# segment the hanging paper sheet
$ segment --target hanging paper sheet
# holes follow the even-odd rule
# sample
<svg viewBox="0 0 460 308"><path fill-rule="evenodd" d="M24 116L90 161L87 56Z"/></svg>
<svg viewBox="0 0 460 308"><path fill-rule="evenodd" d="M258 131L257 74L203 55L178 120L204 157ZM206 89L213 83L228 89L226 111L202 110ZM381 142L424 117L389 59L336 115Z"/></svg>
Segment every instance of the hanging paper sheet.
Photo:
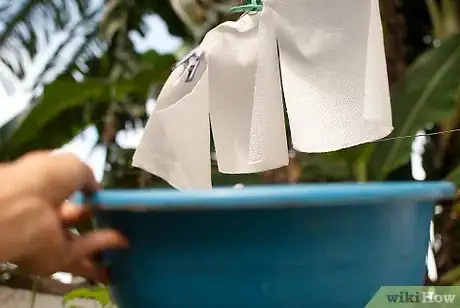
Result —
<svg viewBox="0 0 460 308"><path fill-rule="evenodd" d="M378 0L356 0L352 1L334 0L266 0L261 13L244 15L238 21L223 23L209 32L200 45L176 67L164 86L133 159L133 165L161 177L178 189L195 188L211 188L210 133L211 128L220 172L231 174L260 172L288 165L289 160L283 108L287 108L293 147L300 152L319 153L334 151L381 139L392 132L391 105Z"/></svg>

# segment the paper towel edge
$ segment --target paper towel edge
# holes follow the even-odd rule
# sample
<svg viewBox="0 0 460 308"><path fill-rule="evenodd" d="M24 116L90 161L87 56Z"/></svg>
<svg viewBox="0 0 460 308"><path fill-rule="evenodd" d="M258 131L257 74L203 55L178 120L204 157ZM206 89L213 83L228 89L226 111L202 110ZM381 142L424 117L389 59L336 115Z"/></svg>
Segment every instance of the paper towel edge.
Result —
<svg viewBox="0 0 460 308"><path fill-rule="evenodd" d="M393 126L382 126L381 129L382 129L381 133L368 138L363 138L358 141L346 143L341 145L327 146L322 147L313 149L309 149L307 146L302 148L298 147L294 144L293 145L294 150L304 153L319 153L317 154L333 152L354 147L357 146L375 142L380 140L388 136L393 132L394 128Z"/></svg>
<svg viewBox="0 0 460 308"><path fill-rule="evenodd" d="M220 173L234 175L252 174L264 172L268 171L273 170L287 166L289 163L289 157L290 156L286 155L286 159L282 162L271 164L268 162L264 161L251 163L251 167L253 167L253 171L246 171L230 170L220 169L218 165L218 170ZM269 165L271 166L266 166Z"/></svg>
<svg viewBox="0 0 460 308"><path fill-rule="evenodd" d="M201 187L183 187L185 186L179 184L174 181L169 181L167 180L168 176L163 172L159 171L157 167L150 163L142 159L136 158L135 154L132 161L132 167L138 168L160 178L172 186L172 188L183 191L184 190L195 189L193 190L200 189L212 189L212 183L209 183L209 186Z"/></svg>

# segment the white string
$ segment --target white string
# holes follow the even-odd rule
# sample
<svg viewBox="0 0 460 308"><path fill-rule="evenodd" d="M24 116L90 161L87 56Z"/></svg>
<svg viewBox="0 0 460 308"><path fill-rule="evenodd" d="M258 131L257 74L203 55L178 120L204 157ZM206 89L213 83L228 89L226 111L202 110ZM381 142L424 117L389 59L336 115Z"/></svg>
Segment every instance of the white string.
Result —
<svg viewBox="0 0 460 308"><path fill-rule="evenodd" d="M460 128L456 129L455 129L438 132L433 133L421 134L414 135L402 136L386 138L375 141L373 142L379 142L395 140L402 139L414 138L418 137L429 136L445 134L455 132L460 132Z"/></svg>

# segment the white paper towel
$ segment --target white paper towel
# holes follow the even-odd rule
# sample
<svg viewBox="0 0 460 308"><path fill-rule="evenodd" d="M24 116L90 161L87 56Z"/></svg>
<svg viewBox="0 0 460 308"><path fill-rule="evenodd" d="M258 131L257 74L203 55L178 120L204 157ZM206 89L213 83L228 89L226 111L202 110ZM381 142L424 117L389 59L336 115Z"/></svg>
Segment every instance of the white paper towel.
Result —
<svg viewBox="0 0 460 308"><path fill-rule="evenodd" d="M380 139L392 132L391 108L378 0L265 0L263 11L255 15L247 14L235 22L225 22L209 32L195 52L202 59L192 81L186 82L189 72L187 62L174 70L163 89L133 159L133 165L163 178L178 189L212 187L210 175L210 125L212 130L220 172L233 174L260 172L287 165L289 161L283 111L282 88L284 93L294 149L305 152L329 152Z"/></svg>
<svg viewBox="0 0 460 308"><path fill-rule="evenodd" d="M390 134L392 130L391 107L378 0L355 0L351 1L335 0L268 0L265 5L273 8L278 13L278 37L280 48L280 59L285 101L288 114L294 148L302 152L325 152L337 150L380 139Z"/></svg>
<svg viewBox="0 0 460 308"><path fill-rule="evenodd" d="M210 113L212 131L215 145L219 171L230 174L259 172L283 166L288 163L288 155L284 121L278 58L274 22L259 23L260 17L269 14L271 10L265 10L260 15L245 15L237 22L231 22L225 23L213 30L211 34L203 43L207 48L208 41L214 44L205 53L208 64ZM269 153L261 158L251 154L256 159L250 159L250 141L255 141ZM260 122L266 123L266 116L275 117L275 121L267 123L271 131L260 131L261 126L253 125Z"/></svg>
<svg viewBox="0 0 460 308"><path fill-rule="evenodd" d="M185 82L188 76L187 71L181 66L176 68L166 82L159 96L152 114L149 119L139 145L135 152L133 159L133 165L167 180L173 187L182 188L209 188L211 181L210 140L208 88L208 78L206 65L203 60L197 69L195 77L191 82Z"/></svg>

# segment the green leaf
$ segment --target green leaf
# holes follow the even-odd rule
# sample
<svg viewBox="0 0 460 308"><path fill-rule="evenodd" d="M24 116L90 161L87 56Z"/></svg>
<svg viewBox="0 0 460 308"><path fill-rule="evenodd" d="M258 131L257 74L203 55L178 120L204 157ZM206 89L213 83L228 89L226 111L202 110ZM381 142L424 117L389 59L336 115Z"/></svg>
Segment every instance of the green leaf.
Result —
<svg viewBox="0 0 460 308"><path fill-rule="evenodd" d="M91 78L86 78L83 82L79 83L68 77L63 77L46 86L41 99L27 110L24 114L0 129L0 160L6 160L13 159L28 151L43 148L57 148L77 135L82 129L100 119L111 104L119 102L129 97L136 97L142 100L146 98L151 84L164 82L169 73L171 67L175 61L175 57L168 55L159 55L153 52L145 53L140 61L142 69L131 79L125 79L118 82L108 83L105 79Z"/></svg>
<svg viewBox="0 0 460 308"><path fill-rule="evenodd" d="M444 40L440 46L425 53L417 59L407 72L404 78L392 88L393 124L395 128L390 137L408 136L416 134L418 130L423 129L428 125L446 118L454 112L455 104L454 97L458 90L460 74L460 35ZM370 165L372 178L376 180L383 180L392 171L405 164L410 157L413 138L406 138L376 143L375 150L372 155Z"/></svg>
<svg viewBox="0 0 460 308"><path fill-rule="evenodd" d="M459 165L448 175L447 179L448 181L452 181L454 183L458 186L460 186L460 165Z"/></svg>
<svg viewBox="0 0 460 308"><path fill-rule="evenodd" d="M63 298L63 302L64 306L69 305L72 301L80 299L89 300L93 300L102 305L102 307L106 307L107 305L111 304L111 299L109 291L106 287L97 287L93 288L84 288L76 289L66 294Z"/></svg>
<svg viewBox="0 0 460 308"><path fill-rule="evenodd" d="M169 76L172 70L172 68L177 61L176 57L171 54L165 55L161 55L153 51L150 51L143 54L139 61L142 68L140 72L130 80L123 82L123 85L131 88L135 93L140 94L147 95L148 88L155 83L164 83Z"/></svg>
<svg viewBox="0 0 460 308"><path fill-rule="evenodd" d="M22 148L27 143L35 139L42 140L44 145L50 141L48 140L60 132L58 130L66 130L73 122L71 118L65 117L67 111L87 102L91 99L97 100L101 94L103 89L103 84L95 80L87 80L83 83L79 83L64 77L62 80L57 80L46 87L42 99L33 106L29 107L27 114L22 120L18 119L15 122L16 129L12 132L10 131L4 143L0 144L0 159L6 159L19 154L18 150ZM52 130L46 132L42 129L47 127L50 122L56 119L58 118L59 125ZM1 132L5 129L12 130L3 126ZM81 122L81 115L76 119ZM73 137L69 135L69 140Z"/></svg>
<svg viewBox="0 0 460 308"><path fill-rule="evenodd" d="M0 24L4 27L0 28L0 63L3 67L3 76L6 72L22 80L27 73L31 62L38 57L42 58L45 70L51 67L56 59L61 59L61 66L71 54L75 52L74 48L79 45L78 38L83 39L90 32L94 32L97 27L98 16L103 7L103 3L99 6L89 5L88 0L52 0L44 1L24 0L22 1L10 1L0 13ZM67 47L65 51L65 60L60 52L52 57L41 57L41 55L45 48L50 52L54 50L62 50L63 44ZM53 44L56 32L68 33L70 37L57 45ZM9 80L0 80L6 84Z"/></svg>
<svg viewBox="0 0 460 308"><path fill-rule="evenodd" d="M302 167L302 175L299 182L339 182L352 180L350 164L346 159L344 155L345 151L333 152L320 154L314 153L307 154L303 153L297 153L296 156Z"/></svg>
<svg viewBox="0 0 460 308"><path fill-rule="evenodd" d="M345 161L351 174L352 174L355 180L362 182L368 181L368 162L373 152L375 145L373 144L364 144L354 147L345 149L338 151L325 154L331 157L335 157L337 159L341 159Z"/></svg>
<svg viewBox="0 0 460 308"><path fill-rule="evenodd" d="M454 284L458 285L459 282L460 284L460 266L456 266L458 267L453 268L442 277L441 278L439 282L442 285L450 285Z"/></svg>
<svg viewBox="0 0 460 308"><path fill-rule="evenodd" d="M0 148L8 141L24 120L32 109L33 109L32 106L28 106L21 112L6 123L0 128Z"/></svg>
<svg viewBox="0 0 460 308"><path fill-rule="evenodd" d="M248 174L225 174L218 171L217 168L212 168L212 178L213 186L233 186L240 183L246 185L246 186L262 184L263 180L262 179L262 173Z"/></svg>

